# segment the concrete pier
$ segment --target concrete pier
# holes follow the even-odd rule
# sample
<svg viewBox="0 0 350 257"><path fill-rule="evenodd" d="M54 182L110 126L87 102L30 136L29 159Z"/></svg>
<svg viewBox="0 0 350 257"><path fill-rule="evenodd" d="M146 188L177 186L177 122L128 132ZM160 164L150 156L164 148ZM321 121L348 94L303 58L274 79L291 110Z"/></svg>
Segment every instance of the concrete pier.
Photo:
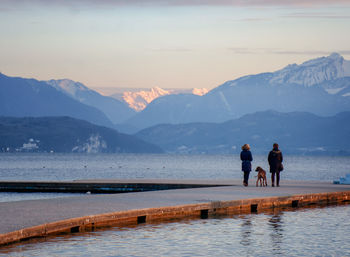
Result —
<svg viewBox="0 0 350 257"><path fill-rule="evenodd" d="M141 223L177 219L188 217L206 218L214 215L258 212L274 208L285 207L298 207L322 204L331 204L350 201L350 185L335 185L329 182L282 181L281 187L256 187L252 185L245 187L241 186L241 181L170 181L162 181L166 184L195 184L209 187L202 187L172 190L140 192L121 194L96 195L92 194L81 196L50 199L0 203L0 245L6 244L34 237L41 237L58 233L86 231L105 226L137 224ZM152 181L137 181L137 183L152 183ZM91 183L92 181L81 181L78 183ZM163 182L158 180L154 184ZM100 183L104 183L104 181L94 181ZM113 181L105 181L107 183L113 183ZM114 181L118 183L122 181Z"/></svg>

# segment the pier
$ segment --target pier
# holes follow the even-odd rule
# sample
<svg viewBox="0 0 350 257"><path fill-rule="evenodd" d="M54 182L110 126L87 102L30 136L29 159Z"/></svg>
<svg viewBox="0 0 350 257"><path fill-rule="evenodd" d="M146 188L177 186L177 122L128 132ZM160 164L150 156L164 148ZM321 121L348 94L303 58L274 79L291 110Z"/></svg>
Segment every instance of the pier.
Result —
<svg viewBox="0 0 350 257"><path fill-rule="evenodd" d="M281 181L281 187L255 187L255 182L246 187L241 186L242 181L235 180L215 181L147 180L101 181L95 180L92 181L50 182L16 182L24 186L33 183L40 187L40 183L50 183L59 185L63 183L67 186L66 191L70 191L68 185L86 187L83 192L89 192L88 194L76 196L59 198L0 203L0 245L16 242L26 239L64 233L72 233L82 231L90 231L100 227L113 226L123 226L151 222L175 220L183 218L206 218L223 215L246 213L258 213L262 211L275 208L290 207L294 208L313 205L337 204L350 201L350 185L336 185L329 182ZM129 188L129 192L131 187L138 189L134 192L119 194L90 194L94 185L103 188L109 188L113 185L117 188ZM14 190L15 182L0 182L0 189L5 192L4 185L6 184ZM152 190L143 190L147 187ZM17 191L23 192L23 188Z"/></svg>

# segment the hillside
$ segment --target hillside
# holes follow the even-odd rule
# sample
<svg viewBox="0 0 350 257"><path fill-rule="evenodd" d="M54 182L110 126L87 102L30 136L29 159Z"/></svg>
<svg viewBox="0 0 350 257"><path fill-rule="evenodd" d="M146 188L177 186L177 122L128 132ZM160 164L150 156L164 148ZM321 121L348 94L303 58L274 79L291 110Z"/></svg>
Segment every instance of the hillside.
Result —
<svg viewBox="0 0 350 257"><path fill-rule="evenodd" d="M167 124L154 126L143 130L135 135L144 140L158 145L168 152L175 153L238 153L242 145L246 143L250 144L254 153L266 153L271 147L274 142L278 142L285 153L294 154L350 154L350 112L345 112L329 117L320 117L310 113L301 112L283 113L272 111L267 111L246 115L240 118L222 123L195 123L172 125Z"/></svg>
<svg viewBox="0 0 350 257"><path fill-rule="evenodd" d="M119 133L112 129L100 126L94 125L88 122L67 117L42 117L38 118L28 117L23 118L5 117L0 117L0 151L19 152L23 151L38 152L73 152L96 153L102 152L117 153L159 153L163 152L160 148L150 143L145 142L132 136Z"/></svg>
<svg viewBox="0 0 350 257"><path fill-rule="evenodd" d="M91 106L86 105L75 100L45 83L34 79L28 79L6 76L0 73L0 116L24 117L61 116L67 116L88 121L95 124L110 127L114 127L113 123L109 120L103 112Z"/></svg>

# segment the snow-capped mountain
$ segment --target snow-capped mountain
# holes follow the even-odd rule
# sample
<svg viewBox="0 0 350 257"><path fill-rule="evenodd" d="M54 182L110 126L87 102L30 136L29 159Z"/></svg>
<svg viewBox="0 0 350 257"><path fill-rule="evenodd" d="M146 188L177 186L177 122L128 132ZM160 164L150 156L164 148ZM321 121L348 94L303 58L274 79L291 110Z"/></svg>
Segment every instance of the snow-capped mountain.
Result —
<svg viewBox="0 0 350 257"><path fill-rule="evenodd" d="M336 52L326 57L322 57L307 61L299 65L295 64L289 65L279 71L246 76L226 82L202 96L194 97L187 97L183 95L172 95L164 96L151 102L146 108L128 121L129 125L140 128L144 128L162 123L176 124L194 122L222 122L239 117L243 115L259 111L274 110L282 112L304 111L323 116L334 115L339 112L350 111L350 61L346 60Z"/></svg>
<svg viewBox="0 0 350 257"><path fill-rule="evenodd" d="M151 102L155 99L161 96L171 94L171 92L160 88L159 87L155 87L153 88L152 88L148 91L143 90L135 92L127 91L122 94L122 99L133 109L137 111L141 111L142 110Z"/></svg>
<svg viewBox="0 0 350 257"><path fill-rule="evenodd" d="M234 86L238 83L252 78L258 76L265 75L266 82L274 86L290 84L300 85L305 87L309 87L323 83L326 89L327 88L324 82L331 81L342 78L346 77L350 77L350 61L346 60L340 55L337 53L332 53L330 56L313 59L305 62L299 65L295 64L291 64L280 70L276 71L272 73L266 73L255 75L251 75L242 77L236 80L226 82L224 85L230 86Z"/></svg>
<svg viewBox="0 0 350 257"><path fill-rule="evenodd" d="M313 86L321 83L326 81L330 81L341 78L345 77L350 76L350 61L345 60L342 56L337 53L334 53L327 57L322 57L305 62L300 65L295 64L289 65L283 69L275 72L270 80L270 84L296 84L306 86Z"/></svg>
<svg viewBox="0 0 350 257"><path fill-rule="evenodd" d="M127 91L120 93L113 94L112 97L125 102L129 105L129 107L139 112L146 108L149 103L158 98L162 96L174 94L186 94L203 95L208 93L208 89L204 88L182 89L170 89L166 90L158 87L154 87L149 90Z"/></svg>
<svg viewBox="0 0 350 257"><path fill-rule="evenodd" d="M339 93L343 96L349 96L350 89L348 80L350 77L350 61L346 60L340 55L337 53L332 53L330 56L317 58L305 62L299 65L295 64L291 64L282 69L272 73L266 73L246 76L233 81L229 81L223 84L222 87L233 86L240 84L247 84L250 80L254 80L258 77L261 78L257 82L261 84L268 84L271 86L296 85L307 87L311 87L316 86L321 87L328 93L333 95Z"/></svg>
<svg viewBox="0 0 350 257"><path fill-rule="evenodd" d="M81 83L66 79L61 80L53 80L45 81L47 84L53 87L57 90L84 104L95 107L105 113L105 114L114 124L118 124L124 122L135 114L134 110L130 108L124 103L113 98L112 97L104 96L95 91L90 89Z"/></svg>

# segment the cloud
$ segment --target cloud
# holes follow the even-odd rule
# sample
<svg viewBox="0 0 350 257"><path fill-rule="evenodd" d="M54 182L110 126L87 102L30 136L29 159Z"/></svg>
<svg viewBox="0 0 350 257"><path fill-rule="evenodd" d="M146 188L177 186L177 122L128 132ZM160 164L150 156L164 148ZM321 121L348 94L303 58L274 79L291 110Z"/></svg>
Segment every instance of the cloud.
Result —
<svg viewBox="0 0 350 257"><path fill-rule="evenodd" d="M237 54L255 54L262 53L261 49L248 48L236 47L231 47L226 50L228 50L233 52Z"/></svg>
<svg viewBox="0 0 350 257"><path fill-rule="evenodd" d="M17 7L21 5L25 5L29 6L34 5L49 6L56 6L80 8L93 7L109 7L132 6L209 6L221 6L244 7L281 7L285 6L304 7L308 7L308 8L320 6L350 6L350 0L307 0L309 1L301 0L48 0L1 0L2 7L3 6Z"/></svg>
<svg viewBox="0 0 350 257"><path fill-rule="evenodd" d="M265 48L248 48L233 47L226 49L233 52L236 54L266 54L287 55L315 55L319 56L322 55L326 56L332 54L330 53L336 52L342 55L348 55L350 54L350 50L339 50L335 51L317 50L285 50L281 49Z"/></svg>
<svg viewBox="0 0 350 257"><path fill-rule="evenodd" d="M232 21L239 22L270 22L274 20L271 18L243 18L241 19L235 19Z"/></svg>
<svg viewBox="0 0 350 257"><path fill-rule="evenodd" d="M193 52L194 50L195 49L185 48L178 47L180 48L163 48L155 49L151 49L151 51L158 52Z"/></svg>
<svg viewBox="0 0 350 257"><path fill-rule="evenodd" d="M350 54L350 50L329 51L316 50L296 51L282 51L279 50L275 51L271 51L270 53L274 54L287 55L329 55L334 52L336 52L342 55L346 55Z"/></svg>
<svg viewBox="0 0 350 257"><path fill-rule="evenodd" d="M293 13L286 15L282 16L282 18L294 18L313 19L350 19L350 15L340 15L332 13L310 13L304 12L306 13Z"/></svg>

